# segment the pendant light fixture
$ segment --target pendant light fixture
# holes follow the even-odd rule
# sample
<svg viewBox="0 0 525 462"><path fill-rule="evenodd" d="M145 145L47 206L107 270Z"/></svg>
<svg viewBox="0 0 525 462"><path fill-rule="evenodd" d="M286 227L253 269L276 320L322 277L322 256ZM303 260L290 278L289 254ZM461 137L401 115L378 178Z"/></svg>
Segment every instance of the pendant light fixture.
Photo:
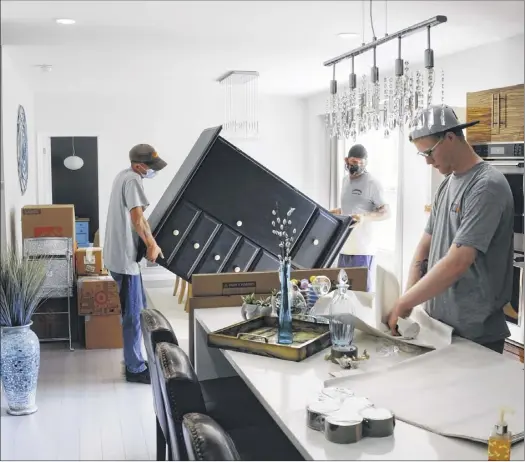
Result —
<svg viewBox="0 0 525 462"><path fill-rule="evenodd" d="M447 22L447 18L443 16L434 17L391 34L387 30L387 1L385 1L385 37L378 38L375 33L372 10L374 4L370 1L370 24L372 31L372 41L366 44L364 38L365 10L365 0L362 4L363 28L363 39L360 47L325 62L323 66L332 67L332 77L327 112L327 126L331 137L356 139L359 135L382 128L384 136L388 137L393 130L417 120L417 114L433 103L433 92L436 78L434 68L434 53L430 44L431 28ZM403 60L401 53L401 42L403 38L423 30L427 31L427 47L424 51L424 72L409 69L409 63ZM394 64L394 75L385 77L382 86L377 61L377 48L385 43L395 39L398 41L398 52ZM355 72L355 58L369 51L373 52L370 76L363 75L359 80ZM347 60L351 60L351 72L347 83L339 88L335 72L336 65ZM441 103L444 108L444 75L441 71ZM443 110L441 118L443 123Z"/></svg>
<svg viewBox="0 0 525 462"><path fill-rule="evenodd" d="M259 134L258 96L259 98L258 85L259 73L256 71L230 71L220 76L217 80L223 89L224 103L224 109L223 134L232 138L257 138Z"/></svg>
<svg viewBox="0 0 525 462"><path fill-rule="evenodd" d="M64 166L69 169L72 170L77 170L81 168L84 164L84 160L75 154L74 137L72 137L72 155L64 159Z"/></svg>

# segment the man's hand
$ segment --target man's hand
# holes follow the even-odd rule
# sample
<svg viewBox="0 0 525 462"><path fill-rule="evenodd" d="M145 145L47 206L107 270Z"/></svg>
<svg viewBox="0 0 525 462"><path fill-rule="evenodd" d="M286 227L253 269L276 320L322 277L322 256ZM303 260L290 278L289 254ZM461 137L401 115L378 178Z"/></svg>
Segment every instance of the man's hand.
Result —
<svg viewBox="0 0 525 462"><path fill-rule="evenodd" d="M399 317L404 318L410 316L413 307L411 308L406 307L398 301L394 307L388 315L384 317L383 322L390 328L392 336L400 336L397 326Z"/></svg>
<svg viewBox="0 0 525 462"><path fill-rule="evenodd" d="M147 247L146 257L148 261L152 262L156 262L156 261L160 255L161 258L164 258L161 248L155 243L156 244Z"/></svg>
<svg viewBox="0 0 525 462"><path fill-rule="evenodd" d="M330 214L331 213L335 215L341 215L342 211L341 212L341 208L338 208L330 210Z"/></svg>

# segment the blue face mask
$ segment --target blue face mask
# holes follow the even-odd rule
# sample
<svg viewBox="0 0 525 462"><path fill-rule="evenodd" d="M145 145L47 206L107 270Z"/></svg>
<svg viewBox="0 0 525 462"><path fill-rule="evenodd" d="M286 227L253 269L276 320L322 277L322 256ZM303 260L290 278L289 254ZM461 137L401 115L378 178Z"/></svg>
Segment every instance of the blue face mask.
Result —
<svg viewBox="0 0 525 462"><path fill-rule="evenodd" d="M150 179L154 178L156 176L157 172L157 171L150 169L149 168L143 176L143 178Z"/></svg>

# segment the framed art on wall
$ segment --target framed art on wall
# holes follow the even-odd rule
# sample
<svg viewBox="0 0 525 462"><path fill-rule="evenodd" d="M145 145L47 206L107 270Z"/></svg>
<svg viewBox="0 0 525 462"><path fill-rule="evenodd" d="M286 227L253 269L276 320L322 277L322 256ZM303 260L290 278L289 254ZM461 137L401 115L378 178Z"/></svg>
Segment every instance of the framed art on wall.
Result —
<svg viewBox="0 0 525 462"><path fill-rule="evenodd" d="M17 154L18 174L21 192L23 196L27 190L28 176L28 145L27 128L25 112L23 106L19 105L17 119Z"/></svg>

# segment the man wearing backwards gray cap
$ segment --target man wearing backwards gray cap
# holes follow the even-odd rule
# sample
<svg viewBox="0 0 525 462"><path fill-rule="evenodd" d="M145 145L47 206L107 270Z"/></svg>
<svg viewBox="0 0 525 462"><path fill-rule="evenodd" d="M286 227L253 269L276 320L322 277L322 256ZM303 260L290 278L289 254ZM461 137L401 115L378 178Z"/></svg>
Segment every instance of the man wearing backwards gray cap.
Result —
<svg viewBox="0 0 525 462"><path fill-rule="evenodd" d="M368 267L367 290L372 290L375 251L372 240L371 222L388 219L388 206L385 202L383 195L383 189L380 183L366 169L368 155L364 145L356 144L351 147L345 160L345 168L348 173L343 179L341 194L341 208L330 211L335 214L351 215L355 220L352 231L340 252L338 267Z"/></svg>
<svg viewBox="0 0 525 462"><path fill-rule="evenodd" d="M154 263L162 252L153 237L147 220L143 214L149 203L145 195L142 182L143 178L151 179L167 165L158 155L152 145L140 144L132 148L129 154L131 166L118 174L113 183L108 212L104 249L105 264L119 287L122 315L125 373L127 382L150 383L150 373L141 353L142 337L140 323L140 311L147 306L139 265L136 261L139 239L142 239L147 248L146 258Z"/></svg>
<svg viewBox="0 0 525 462"><path fill-rule="evenodd" d="M410 139L429 165L448 175L437 190L425 231L415 251L405 293L399 299L386 320L393 334L397 333L397 318L409 316L414 307L428 301L426 311L432 317L454 328L455 333L498 352L503 353L505 338L510 335L502 308L510 301L512 288L513 246L513 199L510 187L504 175L479 157L465 139L462 130L479 122L461 124L450 107L444 105L442 122L442 105L431 107L420 114L415 128L410 135ZM421 265L428 258L428 272L422 276Z"/></svg>

